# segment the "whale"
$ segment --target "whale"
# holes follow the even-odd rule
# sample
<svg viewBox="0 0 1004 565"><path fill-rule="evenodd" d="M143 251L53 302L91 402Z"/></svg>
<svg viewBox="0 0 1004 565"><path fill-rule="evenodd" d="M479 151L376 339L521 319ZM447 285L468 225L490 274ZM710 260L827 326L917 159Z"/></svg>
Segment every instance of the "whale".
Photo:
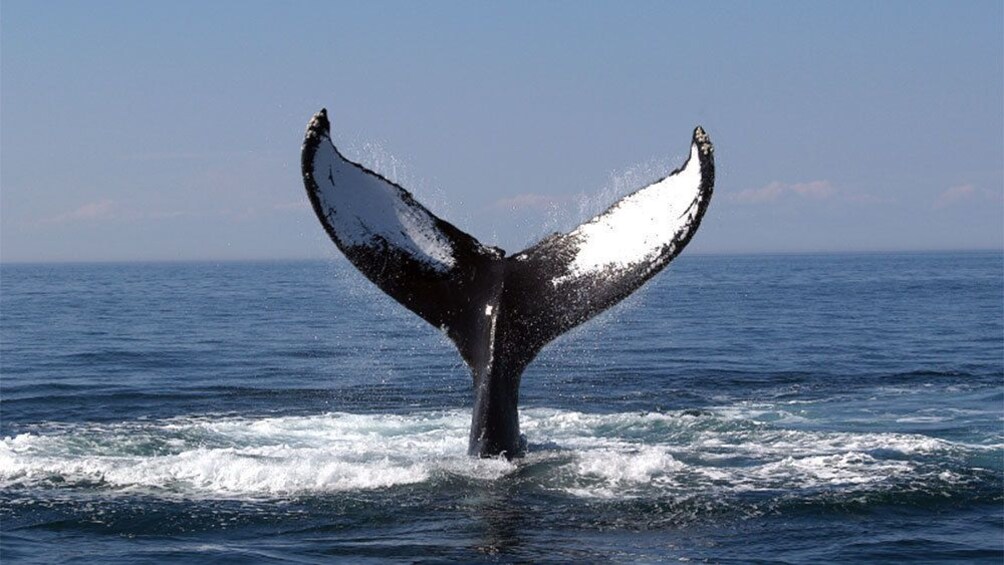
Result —
<svg viewBox="0 0 1004 565"><path fill-rule="evenodd" d="M520 433L518 403L522 373L546 344L624 299L667 266L692 240L710 203L714 185L714 147L703 127L694 128L686 162L672 173L618 200L602 213L566 233L556 233L511 256L498 247L486 245L431 212L408 191L382 175L344 157L332 141L328 113L322 108L308 123L301 153L302 174L307 196L325 232L355 268L390 297L445 334L452 341L472 375L474 400L468 448L471 456L515 458L523 455L526 445Z"/></svg>

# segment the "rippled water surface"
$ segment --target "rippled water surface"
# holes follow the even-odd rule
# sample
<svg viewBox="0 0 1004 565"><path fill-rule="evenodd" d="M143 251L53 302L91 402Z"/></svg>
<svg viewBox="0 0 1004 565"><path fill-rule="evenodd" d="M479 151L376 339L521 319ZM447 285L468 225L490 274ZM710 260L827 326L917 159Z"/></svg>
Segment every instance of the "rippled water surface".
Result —
<svg viewBox="0 0 1004 565"><path fill-rule="evenodd" d="M530 448L522 461L476 460L466 456L471 380L448 340L384 296L342 262L61 265L3 265L0 276L0 556L4 562L327 562L336 557L351 561L750 561L1002 561L1004 550L1004 262L999 253L683 257L628 302L548 346L523 377L521 423Z"/></svg>

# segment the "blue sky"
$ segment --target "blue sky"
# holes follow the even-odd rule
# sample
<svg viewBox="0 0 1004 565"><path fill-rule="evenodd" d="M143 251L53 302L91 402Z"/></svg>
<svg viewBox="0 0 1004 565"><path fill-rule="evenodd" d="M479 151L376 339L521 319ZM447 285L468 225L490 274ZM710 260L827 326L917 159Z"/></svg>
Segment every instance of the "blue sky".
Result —
<svg viewBox="0 0 1004 565"><path fill-rule="evenodd" d="M244 259L338 256L311 212L299 176L299 148L305 124L316 109L328 107L335 141L346 154L400 181L433 211L483 241L515 251L551 231L568 229L622 195L682 163L693 126L703 124L716 144L718 175L714 200L690 253L966 249L1001 249L1004 238L1004 15L1001 2L679 3L657 2L436 3L224 2L5 2L0 5L0 255L3 261Z"/></svg>

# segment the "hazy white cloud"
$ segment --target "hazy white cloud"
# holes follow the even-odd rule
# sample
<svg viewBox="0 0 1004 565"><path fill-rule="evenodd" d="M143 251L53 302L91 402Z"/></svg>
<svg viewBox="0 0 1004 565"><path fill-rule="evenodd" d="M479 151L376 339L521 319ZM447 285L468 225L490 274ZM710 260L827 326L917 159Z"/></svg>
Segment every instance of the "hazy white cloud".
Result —
<svg viewBox="0 0 1004 565"><path fill-rule="evenodd" d="M977 195L977 189L971 184L964 184L951 187L939 194L934 203L934 208L938 209L945 208L962 201L969 200Z"/></svg>
<svg viewBox="0 0 1004 565"><path fill-rule="evenodd" d="M1004 194L1000 191L995 192L987 189L978 188L972 184L964 184L950 187L939 194L935 199L933 205L933 209L942 209L950 207L975 200L998 203L1004 202Z"/></svg>
<svg viewBox="0 0 1004 565"><path fill-rule="evenodd" d="M131 208L111 199L106 199L84 204L72 210L39 219L28 224L37 226L82 223L121 222L160 220L166 220L195 217L202 214L195 213L190 211L172 210L162 210L140 211Z"/></svg>
<svg viewBox="0 0 1004 565"><path fill-rule="evenodd" d="M138 210L110 199L102 200L86 203L74 209L28 222L28 225L42 226L49 225L60 225L78 223L126 222L181 219L199 217L220 217L238 221L244 221L272 215L282 215L310 209L309 203L299 199L259 206L248 206L241 208L225 208L216 212L205 210L198 211L170 210Z"/></svg>
<svg viewBox="0 0 1004 565"><path fill-rule="evenodd" d="M38 223L47 224L63 224L84 221L97 221L111 219L115 217L118 207L114 201L107 199L88 203L82 205L76 209L41 219Z"/></svg>
<svg viewBox="0 0 1004 565"><path fill-rule="evenodd" d="M822 199L828 198L836 192L830 181L822 180L816 180L803 183L783 183L775 181L759 188L752 188L743 190L733 195L733 199L742 203L759 203L775 201L783 197L794 195L805 198Z"/></svg>

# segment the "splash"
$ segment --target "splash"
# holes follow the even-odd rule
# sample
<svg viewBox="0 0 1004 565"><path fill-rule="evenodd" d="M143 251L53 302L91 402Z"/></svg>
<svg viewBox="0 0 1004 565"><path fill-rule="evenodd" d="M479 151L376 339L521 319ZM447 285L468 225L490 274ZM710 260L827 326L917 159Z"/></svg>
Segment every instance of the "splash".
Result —
<svg viewBox="0 0 1004 565"><path fill-rule="evenodd" d="M697 415L689 412L596 414L550 409L524 410L524 430L530 440L530 455L520 462L467 457L466 435L469 415L462 411L430 412L404 415L332 413L305 417L244 418L188 417L149 422L126 422L108 425L54 425L0 441L0 488L75 489L192 498L253 498L370 490L454 481L500 481L526 470L541 489L586 498L688 497L770 491L855 493L920 488L935 491L972 479L967 459L1000 453L1000 446L971 446L915 434L826 432L779 429L755 421L730 406Z"/></svg>

